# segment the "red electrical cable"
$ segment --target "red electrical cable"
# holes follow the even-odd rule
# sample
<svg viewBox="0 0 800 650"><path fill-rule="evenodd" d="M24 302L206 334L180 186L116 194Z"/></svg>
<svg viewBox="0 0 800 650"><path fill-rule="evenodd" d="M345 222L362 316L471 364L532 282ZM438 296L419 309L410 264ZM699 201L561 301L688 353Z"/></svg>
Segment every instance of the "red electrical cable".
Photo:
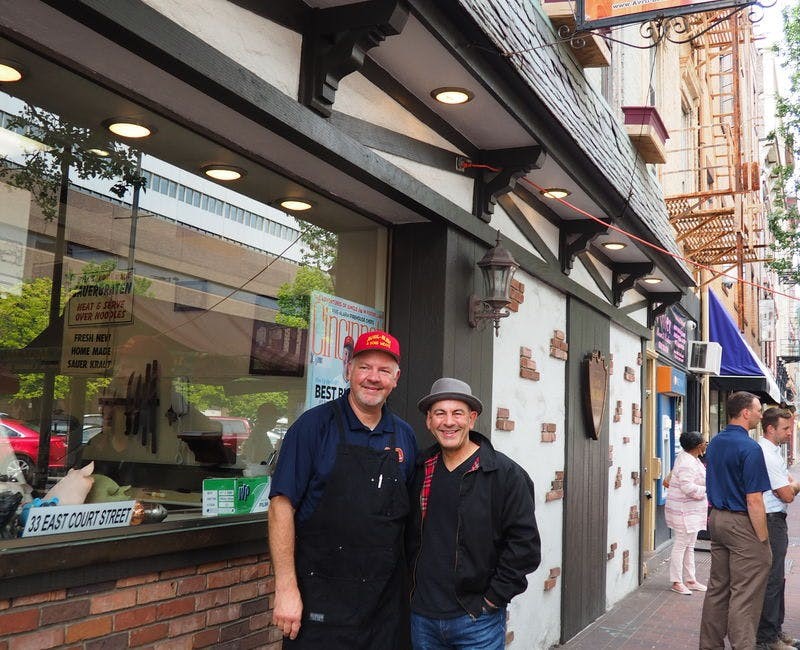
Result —
<svg viewBox="0 0 800 650"><path fill-rule="evenodd" d="M797 296L784 293L757 283L723 273L719 273L709 266L692 260L658 246L603 220L572 204L564 199L557 199L556 200L575 211L591 219L644 245L661 253L683 261L697 268L707 270L713 273L718 277L724 277L756 288L763 289L771 294L778 295L794 300L800 300ZM541 192L546 190L528 179L523 177L521 180L529 184Z"/></svg>
<svg viewBox="0 0 800 650"><path fill-rule="evenodd" d="M554 198L571 209L584 216L628 237L633 240L659 252L685 262L697 268L707 270L719 277L724 277L756 288L763 289L771 294L778 295L794 300L800 300L797 296L784 293L757 283L723 273L719 273L711 267L676 254L601 219L574 205L562 198ZM502 169L485 164L473 163L466 160L459 165L461 169L468 169L472 168L485 169L494 172L500 172ZM522 181L527 183L543 194L546 190L524 176Z"/></svg>

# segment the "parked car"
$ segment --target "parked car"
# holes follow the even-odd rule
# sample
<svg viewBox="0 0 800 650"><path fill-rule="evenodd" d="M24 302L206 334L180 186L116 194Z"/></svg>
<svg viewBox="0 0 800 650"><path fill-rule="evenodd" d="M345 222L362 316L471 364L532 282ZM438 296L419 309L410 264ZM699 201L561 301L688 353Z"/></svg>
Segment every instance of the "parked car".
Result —
<svg viewBox="0 0 800 650"><path fill-rule="evenodd" d="M39 432L19 420L3 417L0 421L0 436L9 444L16 458L4 464L4 468L8 473L21 475L27 483L31 483L35 472L35 465L38 459L39 449ZM50 438L50 447L49 468L57 472L64 472L67 447L67 439L66 434L69 426L62 428L55 426Z"/></svg>
<svg viewBox="0 0 800 650"><path fill-rule="evenodd" d="M209 419L220 422L222 429L222 437L223 445L233 451L237 456L240 454L242 445L248 438L253 427L247 418L238 417L210 416Z"/></svg>
<svg viewBox="0 0 800 650"><path fill-rule="evenodd" d="M96 413L98 414L86 414L83 418L82 443L86 444L96 435L102 431L103 418L102 414Z"/></svg>

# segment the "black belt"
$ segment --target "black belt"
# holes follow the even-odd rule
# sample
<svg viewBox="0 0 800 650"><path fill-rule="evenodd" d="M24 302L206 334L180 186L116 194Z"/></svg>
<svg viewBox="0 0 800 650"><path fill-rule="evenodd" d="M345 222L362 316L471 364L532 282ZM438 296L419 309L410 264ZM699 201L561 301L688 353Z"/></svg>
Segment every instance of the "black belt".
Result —
<svg viewBox="0 0 800 650"><path fill-rule="evenodd" d="M777 518L786 519L788 513L784 512L775 512L773 513L766 513L767 518Z"/></svg>
<svg viewBox="0 0 800 650"><path fill-rule="evenodd" d="M743 515L748 515L748 511L735 511L721 508L717 508L713 506L712 505L712 510L715 510L723 512L727 512L732 514Z"/></svg>

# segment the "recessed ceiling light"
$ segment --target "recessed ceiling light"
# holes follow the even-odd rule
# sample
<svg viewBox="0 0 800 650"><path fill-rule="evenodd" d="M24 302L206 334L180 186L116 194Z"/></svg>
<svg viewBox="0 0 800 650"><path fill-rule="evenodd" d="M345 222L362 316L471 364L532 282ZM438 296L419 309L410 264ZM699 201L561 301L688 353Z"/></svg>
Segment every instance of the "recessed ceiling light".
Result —
<svg viewBox="0 0 800 650"><path fill-rule="evenodd" d="M474 94L470 91L466 89L457 87L441 87L431 91L431 95L433 98L441 103L452 105L464 104L470 101L474 98Z"/></svg>
<svg viewBox="0 0 800 650"><path fill-rule="evenodd" d="M204 174L213 179L223 181L232 181L237 180L246 175L246 171L242 168L228 165L206 165L203 169Z"/></svg>
<svg viewBox="0 0 800 650"><path fill-rule="evenodd" d="M110 155L109 151L103 149L95 148L91 148L86 151L99 157L107 157Z"/></svg>
<svg viewBox="0 0 800 650"><path fill-rule="evenodd" d="M116 135L124 138L135 139L139 139L147 137L153 134L157 129L136 119L128 118L113 118L103 122L103 125L110 131Z"/></svg>
<svg viewBox="0 0 800 650"><path fill-rule="evenodd" d="M643 282L644 282L648 284L658 284L662 282L662 279L654 276L651 276L643 278Z"/></svg>
<svg viewBox="0 0 800 650"><path fill-rule="evenodd" d="M606 242L601 245L606 249L616 251L621 250L627 247L627 244L620 242Z"/></svg>
<svg viewBox="0 0 800 650"><path fill-rule="evenodd" d="M557 199L562 199L570 195L572 193L568 190L563 188L548 188L540 190L540 194L546 198Z"/></svg>
<svg viewBox="0 0 800 650"><path fill-rule="evenodd" d="M23 78L23 70L21 65L14 61L6 59L0 59L0 82L6 82L10 83L18 81Z"/></svg>
<svg viewBox="0 0 800 650"><path fill-rule="evenodd" d="M279 205L286 210L295 211L304 211L309 209L312 207L312 203L307 200L292 198L279 199Z"/></svg>

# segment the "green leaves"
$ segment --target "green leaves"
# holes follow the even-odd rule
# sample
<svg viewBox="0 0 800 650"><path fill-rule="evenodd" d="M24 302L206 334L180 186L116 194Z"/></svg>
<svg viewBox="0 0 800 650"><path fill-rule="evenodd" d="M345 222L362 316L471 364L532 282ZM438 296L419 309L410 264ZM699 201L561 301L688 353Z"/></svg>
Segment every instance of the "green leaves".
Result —
<svg viewBox="0 0 800 650"><path fill-rule="evenodd" d="M28 104L19 115L9 121L8 128L28 138L31 144L25 148L24 161L21 166L6 158L0 158L0 178L10 184L29 191L41 209L44 217L48 221L57 218L59 191L62 181L62 170L65 165L69 167L70 174L82 180L97 179L115 181L109 190L119 198L123 198L128 190L135 187L144 187L146 180L137 170L137 152L127 146L86 128L75 125L59 117Z"/></svg>

